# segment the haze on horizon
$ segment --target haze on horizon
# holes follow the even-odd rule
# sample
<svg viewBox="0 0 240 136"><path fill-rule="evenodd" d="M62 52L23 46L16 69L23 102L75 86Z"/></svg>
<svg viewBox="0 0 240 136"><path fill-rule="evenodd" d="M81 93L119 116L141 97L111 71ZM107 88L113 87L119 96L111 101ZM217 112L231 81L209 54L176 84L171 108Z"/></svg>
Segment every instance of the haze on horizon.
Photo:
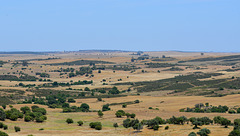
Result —
<svg viewBox="0 0 240 136"><path fill-rule="evenodd" d="M94 49L108 50L153 51L167 51L171 50L186 51L203 51L226 52L240 52L240 0L146 0L71 0L67 1L63 0L46 0L36 1L26 0L18 1L20 0L4 1L2 0L0 6L0 51L70 51Z"/></svg>

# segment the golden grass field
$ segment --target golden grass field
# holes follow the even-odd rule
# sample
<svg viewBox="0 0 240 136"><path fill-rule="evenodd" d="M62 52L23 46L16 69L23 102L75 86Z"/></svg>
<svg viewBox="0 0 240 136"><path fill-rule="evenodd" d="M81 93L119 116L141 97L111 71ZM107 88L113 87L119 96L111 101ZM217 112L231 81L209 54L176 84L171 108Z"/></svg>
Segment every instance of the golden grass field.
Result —
<svg viewBox="0 0 240 136"><path fill-rule="evenodd" d="M96 112L92 112L84 113L80 112L74 113L62 113L62 109L52 109L42 105L38 105L47 109L47 121L42 123L28 122L24 122L22 118L17 121L6 120L4 123L8 125L9 129L5 131L11 136L26 136L32 134L36 136L90 136L95 135L100 136L104 136L108 135L113 136L117 135L122 136L128 135L153 136L186 136L191 132L196 132L199 130L192 130L193 126L191 124L179 125L168 125L170 130L163 130L166 125L162 125L158 131L154 131L145 127L141 131L143 132L137 133L131 128L125 129L121 124L126 117L120 118L115 118L115 112L120 109L122 109L126 112L135 113L137 119L141 120L154 118L158 116L164 119L174 116L199 117L207 117L212 118L216 116L221 116L229 119L232 121L235 119L240 118L240 114L216 113L199 113L179 112L179 109L189 107L194 107L195 104L207 102L215 106L222 105L226 105L230 107L240 107L240 94L229 95L222 97L187 96L182 95L180 92L178 96L172 95L167 95L174 90L147 92L143 92L140 96L136 96L137 91L133 89L130 93L126 93L128 97L107 98L103 98L103 102L97 101L97 98L80 99L76 99L76 103L70 104L73 105L80 106L82 102L89 104L91 110L101 110L102 105L109 103L116 103L140 100L140 103L136 104L132 104L123 109L121 105L110 106L111 110L109 111L105 111L103 117L99 118ZM137 56L129 55L133 52L118 52L104 53L100 52L70 53L63 53L43 55L1 55L0 60L13 62L16 60L39 59L39 58L44 59L51 57L59 57L62 59L38 61L30 61L31 65L28 66L26 70L21 70L22 66L18 66L11 69L12 64L8 63L0 67L0 75L2 75L18 71L22 71L27 74L34 76L36 72L45 72L49 74L52 81L62 82L66 82L82 80L93 80L93 84L85 85L80 85L70 86L74 89L83 89L88 86L90 89L106 87L109 88L115 83L146 81L151 81L163 79L172 78L179 75L183 75L195 72L200 72L209 73L213 72L225 74L223 75L200 80L222 79L240 76L240 71L228 72L222 70L232 68L230 66L207 64L203 65L199 64L198 67L203 68L201 69L191 68L185 69L185 66L178 66L184 69L184 71L161 71L168 68L148 68L144 65L145 61L138 60L133 64L142 68L134 72L118 70L116 70L114 74L113 70L104 70L99 74L97 70L93 71L94 77L77 76L72 78L68 78L64 74L61 79L58 72L48 72L51 70L56 70L60 68L66 68L71 67L77 69L82 66L77 65L69 66L64 65L60 66L54 66L44 65L44 64L68 62L79 60L97 60L113 62L117 65L129 65L131 62L131 58ZM216 57L230 55L240 55L236 53L205 53L203 56L196 52L144 52L144 54L148 54L153 57L160 57L164 55L176 58L179 60L170 61L169 63L176 63L180 60L187 60L208 57ZM227 136L234 127L224 128L223 126L215 125L207 125L200 128L207 128L211 130L211 136ZM25 91L27 88L15 86L21 82L19 81L14 81L0 80L0 89L15 89ZM99 131L89 128L89 123L95 121L102 121L103 129ZM30 81L20 81L24 84L34 84L39 85L48 82ZM18 109L24 106L31 106L34 104L15 104L12 106ZM68 118L72 118L75 123L69 125L64 121ZM125 90L130 87L127 85L120 85L122 86L117 86L119 90ZM21 126L21 131L16 133L13 128L15 126ZM61 90L65 90L69 87L58 87L50 89ZM80 120L84 121L83 126L77 126L76 122ZM116 130L113 126L113 123L118 123L119 126ZM105 79L108 85L103 85L102 80ZM25 95L32 95L31 92L26 91ZM149 107L158 108L159 110L148 109ZM142 74L142 70L148 71ZM148 60L145 62L154 62L149 60ZM5 95L1 91L0 95ZM190 63L195 65L198 63ZM160 73L156 72L160 69ZM118 81L118 79L122 79L122 81ZM160 63L167 63L165 62L157 62ZM42 128L45 130L38 130ZM18 74L12 74L18 76Z"/></svg>
<svg viewBox="0 0 240 136"><path fill-rule="evenodd" d="M61 113L62 109L50 109L46 106L38 105L47 109L48 113L47 115L48 119L45 123L24 122L23 120L11 121L7 120L6 122L9 126L8 134L12 136L24 136L30 134L38 136L49 135L61 135L65 136L72 135L76 136L81 135L159 135L163 136L167 135L172 136L185 136L193 131L199 131L197 130L193 130L191 124L179 125L167 125L170 127L169 130L164 130L165 125L161 125L160 129L157 131L150 130L146 128L143 129L141 133L134 134L134 130L131 128L126 129L121 126L115 130L116 129L112 126L114 122L115 123L122 124L122 121L127 117L119 118L115 118L115 112L120 109L130 113L135 113L137 118L141 120L144 119L151 119L157 116L161 117L165 119L175 116L198 117L202 117L206 116L210 118L217 116L222 116L227 118L233 120L240 117L240 115L236 114L220 113L193 113L179 112L179 109L187 107L193 107L197 103L204 103L208 102L212 105L217 105L224 104L230 107L239 106L240 100L240 95L229 95L221 98L217 97L213 98L209 97L195 96L184 96L162 97L140 96L131 96L115 98L105 98L103 103L96 100L96 98L86 99L78 99L74 105L79 105L82 103L88 103L91 109L95 109L96 110L101 109L102 105L108 103L123 102L132 101L137 99L141 102L137 104L128 105L127 108L122 108L121 105L111 106L111 111L104 112L104 116L101 118L99 118L96 112L84 113L79 112L77 113ZM232 129L232 127L226 128L222 126L216 125L208 125L206 126L201 126L201 128L207 128L211 130L211 136L221 136L227 135ZM101 131L94 130L89 128L88 124L93 121L98 121L102 122L103 128ZM16 125L20 126L23 131L16 133L11 129ZM75 123L69 125L64 121L68 118L72 118L75 122ZM17 105L12 105L16 108L19 108L23 106L31 106L34 104L19 104ZM84 126L77 126L76 122L80 120L84 120ZM148 109L148 107L159 108L159 110ZM44 130L40 131L39 128L44 128Z"/></svg>

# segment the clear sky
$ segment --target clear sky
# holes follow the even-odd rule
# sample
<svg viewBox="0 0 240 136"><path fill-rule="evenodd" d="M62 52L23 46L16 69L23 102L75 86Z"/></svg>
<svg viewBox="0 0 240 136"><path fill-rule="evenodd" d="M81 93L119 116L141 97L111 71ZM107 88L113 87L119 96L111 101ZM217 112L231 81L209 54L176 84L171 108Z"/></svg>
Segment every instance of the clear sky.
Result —
<svg viewBox="0 0 240 136"><path fill-rule="evenodd" d="M240 0L0 0L0 51L59 51L68 50L66 51L89 49L108 49L155 51L177 50L186 51L200 51L233 52L240 52Z"/></svg>

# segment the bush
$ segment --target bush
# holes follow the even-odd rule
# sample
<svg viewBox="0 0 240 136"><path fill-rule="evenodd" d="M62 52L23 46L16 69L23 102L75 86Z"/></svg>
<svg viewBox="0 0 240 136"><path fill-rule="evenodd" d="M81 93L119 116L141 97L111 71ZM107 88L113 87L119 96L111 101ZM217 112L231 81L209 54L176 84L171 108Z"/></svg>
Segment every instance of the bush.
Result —
<svg viewBox="0 0 240 136"><path fill-rule="evenodd" d="M168 130L169 128L169 126L167 126L166 125L165 130Z"/></svg>
<svg viewBox="0 0 240 136"><path fill-rule="evenodd" d="M0 123L0 128L3 128L3 124L4 125L1 121Z"/></svg>
<svg viewBox="0 0 240 136"><path fill-rule="evenodd" d="M15 132L17 132L21 131L20 127L16 126L14 128Z"/></svg>
<svg viewBox="0 0 240 136"><path fill-rule="evenodd" d="M74 122L71 118L69 118L65 121L69 124L70 124Z"/></svg>
<svg viewBox="0 0 240 136"><path fill-rule="evenodd" d="M0 119L1 121L5 121L6 117L6 114L3 109L0 108Z"/></svg>
<svg viewBox="0 0 240 136"><path fill-rule="evenodd" d="M36 122L40 122L38 123L44 122L45 119L46 121L46 116L41 116L36 118Z"/></svg>
<svg viewBox="0 0 240 136"><path fill-rule="evenodd" d="M85 103L82 103L80 107L81 111L84 112L88 112L89 110L89 105Z"/></svg>
<svg viewBox="0 0 240 136"><path fill-rule="evenodd" d="M140 101L138 100L133 101L136 103L140 103Z"/></svg>
<svg viewBox="0 0 240 136"><path fill-rule="evenodd" d="M44 115L46 115L47 112L46 109L42 108L35 108L31 110L34 112L39 112L43 114Z"/></svg>
<svg viewBox="0 0 240 136"><path fill-rule="evenodd" d="M0 131L0 136L9 136L7 133Z"/></svg>
<svg viewBox="0 0 240 136"><path fill-rule="evenodd" d="M130 115L131 118L135 118L137 116L133 113L131 114Z"/></svg>
<svg viewBox="0 0 240 136"><path fill-rule="evenodd" d="M101 117L104 115L102 111L99 110L98 112L98 116Z"/></svg>
<svg viewBox="0 0 240 136"><path fill-rule="evenodd" d="M110 110L109 105L110 104L105 104L107 105L103 105L102 110L102 111L106 111Z"/></svg>
<svg viewBox="0 0 240 136"><path fill-rule="evenodd" d="M124 111L123 110L119 110L115 113L116 117L118 117L119 118L126 115Z"/></svg>
<svg viewBox="0 0 240 136"><path fill-rule="evenodd" d="M75 103L76 102L73 98L69 98L68 101L70 103Z"/></svg>
<svg viewBox="0 0 240 136"><path fill-rule="evenodd" d="M113 126L114 127L116 128L119 127L117 123L114 123Z"/></svg>
<svg viewBox="0 0 240 136"><path fill-rule="evenodd" d="M196 133L199 134L201 136L209 136L207 135L211 133L209 129L205 128L203 129L202 129L198 132Z"/></svg>
<svg viewBox="0 0 240 136"><path fill-rule="evenodd" d="M16 113L12 113L9 119L13 121L16 121L18 118L18 114Z"/></svg>
<svg viewBox="0 0 240 136"><path fill-rule="evenodd" d="M197 136L195 132L191 132L188 136Z"/></svg>
<svg viewBox="0 0 240 136"><path fill-rule="evenodd" d="M34 106L31 106L32 112L35 108L36 109L40 107L36 105L32 105Z"/></svg>
<svg viewBox="0 0 240 136"><path fill-rule="evenodd" d="M102 129L102 125L98 125L94 128L97 130L101 130Z"/></svg>
<svg viewBox="0 0 240 136"><path fill-rule="evenodd" d="M85 87L84 91L89 91L91 90L87 87Z"/></svg>
<svg viewBox="0 0 240 136"><path fill-rule="evenodd" d="M27 106L23 106L25 107L21 107L20 110L24 113L22 114L26 114L26 113L31 111L29 107Z"/></svg>
<svg viewBox="0 0 240 136"><path fill-rule="evenodd" d="M127 104L123 104L122 107L122 108L126 108L127 106Z"/></svg>
<svg viewBox="0 0 240 136"><path fill-rule="evenodd" d="M159 125L154 125L153 127L153 131L154 129L155 131L159 129Z"/></svg>
<svg viewBox="0 0 240 136"><path fill-rule="evenodd" d="M6 109L6 105L2 105L3 109Z"/></svg>
<svg viewBox="0 0 240 136"><path fill-rule="evenodd" d="M100 97L97 98L98 101L102 101L102 98Z"/></svg>
<svg viewBox="0 0 240 136"><path fill-rule="evenodd" d="M235 110L229 110L228 113L231 114L235 114L236 113Z"/></svg>
<svg viewBox="0 0 240 136"><path fill-rule="evenodd" d="M92 122L88 125L92 128L95 128L97 130L101 130L102 129L102 125L101 122Z"/></svg>
<svg viewBox="0 0 240 136"><path fill-rule="evenodd" d="M83 125L83 121L79 121L77 122L79 126L82 126Z"/></svg>
<svg viewBox="0 0 240 136"><path fill-rule="evenodd" d="M27 114L24 118L24 121L27 122L31 121L32 119L32 117L28 115Z"/></svg>
<svg viewBox="0 0 240 136"><path fill-rule="evenodd" d="M6 130L8 129L8 126L7 125L3 125L3 129ZM1 136L1 135L0 134L0 136Z"/></svg>
<svg viewBox="0 0 240 136"><path fill-rule="evenodd" d="M229 133L229 136L239 136L240 134L240 129L235 129Z"/></svg>

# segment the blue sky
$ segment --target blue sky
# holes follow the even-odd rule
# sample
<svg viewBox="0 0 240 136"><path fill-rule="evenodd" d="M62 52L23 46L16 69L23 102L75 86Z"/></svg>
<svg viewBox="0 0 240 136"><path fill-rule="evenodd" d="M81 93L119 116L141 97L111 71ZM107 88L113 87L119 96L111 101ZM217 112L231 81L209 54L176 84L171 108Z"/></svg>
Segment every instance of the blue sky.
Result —
<svg viewBox="0 0 240 136"><path fill-rule="evenodd" d="M204 51L227 52L240 52L240 0L0 0L0 51L59 51L68 50L66 51L89 49L110 49L154 51L179 50L184 51Z"/></svg>

